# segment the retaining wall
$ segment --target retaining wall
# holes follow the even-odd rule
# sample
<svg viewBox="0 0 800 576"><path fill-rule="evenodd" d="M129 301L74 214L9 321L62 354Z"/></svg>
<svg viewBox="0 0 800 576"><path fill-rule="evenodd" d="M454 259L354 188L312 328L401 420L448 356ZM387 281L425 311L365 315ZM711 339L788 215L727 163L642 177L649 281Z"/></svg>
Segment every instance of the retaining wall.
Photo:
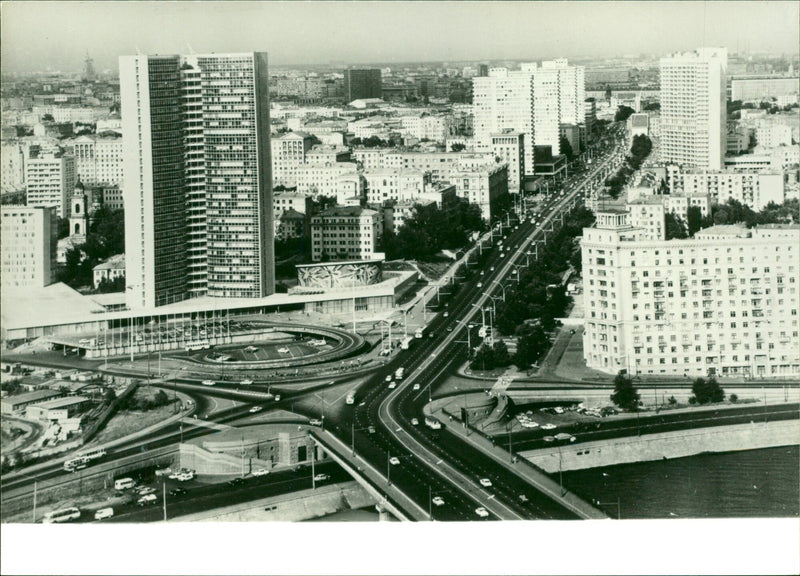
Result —
<svg viewBox="0 0 800 576"><path fill-rule="evenodd" d="M765 422L660 433L567 445L543 449L521 452L522 456L549 473L558 472L559 468L563 471L576 470L622 464L685 457L707 452L729 452L800 444L800 421Z"/></svg>

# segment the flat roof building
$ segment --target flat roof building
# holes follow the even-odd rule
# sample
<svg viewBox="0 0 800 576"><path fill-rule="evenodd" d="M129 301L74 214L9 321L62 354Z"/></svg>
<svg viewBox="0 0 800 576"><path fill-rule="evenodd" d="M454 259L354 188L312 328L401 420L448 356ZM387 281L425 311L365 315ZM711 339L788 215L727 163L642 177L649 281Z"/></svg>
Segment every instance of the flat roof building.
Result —
<svg viewBox="0 0 800 576"><path fill-rule="evenodd" d="M0 236L1 240L0 251L2 262L0 277L3 291L24 290L32 288L41 288L55 281L57 267L56 263L58 230L56 207L3 206L0 212Z"/></svg>

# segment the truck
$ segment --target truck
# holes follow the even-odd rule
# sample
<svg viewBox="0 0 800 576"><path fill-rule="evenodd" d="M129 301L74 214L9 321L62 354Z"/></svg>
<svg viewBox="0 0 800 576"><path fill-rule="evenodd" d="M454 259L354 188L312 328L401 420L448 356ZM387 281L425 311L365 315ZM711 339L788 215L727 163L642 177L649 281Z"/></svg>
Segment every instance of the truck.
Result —
<svg viewBox="0 0 800 576"><path fill-rule="evenodd" d="M401 349L405 350L409 349L410 345L414 338L410 336L408 336L401 341Z"/></svg>
<svg viewBox="0 0 800 576"><path fill-rule="evenodd" d="M355 396L356 392L355 390L351 390L347 395L346 400L346 404L351 405L355 404Z"/></svg>
<svg viewBox="0 0 800 576"><path fill-rule="evenodd" d="M437 430L442 428L441 423L437 420L433 418L429 417L425 417L425 425L430 428L434 430Z"/></svg>

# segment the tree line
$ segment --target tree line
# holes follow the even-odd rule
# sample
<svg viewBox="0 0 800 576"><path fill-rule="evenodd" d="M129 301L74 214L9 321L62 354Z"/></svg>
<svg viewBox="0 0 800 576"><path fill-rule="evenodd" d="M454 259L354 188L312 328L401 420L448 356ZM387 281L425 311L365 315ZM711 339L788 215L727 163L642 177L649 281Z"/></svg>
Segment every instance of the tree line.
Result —
<svg viewBox="0 0 800 576"><path fill-rule="evenodd" d="M632 146L629 153L626 157L625 161L615 174L607 179L605 184L608 188L608 194L613 198L617 199L630 178L636 171L640 169L644 161L650 153L652 149L652 143L649 137L643 134L633 136Z"/></svg>

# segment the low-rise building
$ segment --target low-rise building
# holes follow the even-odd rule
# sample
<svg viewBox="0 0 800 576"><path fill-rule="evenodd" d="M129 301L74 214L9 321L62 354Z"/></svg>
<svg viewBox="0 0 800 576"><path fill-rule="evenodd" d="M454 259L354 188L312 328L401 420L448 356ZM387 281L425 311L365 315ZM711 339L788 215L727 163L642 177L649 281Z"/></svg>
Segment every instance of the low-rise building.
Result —
<svg viewBox="0 0 800 576"><path fill-rule="evenodd" d="M80 412L90 399L83 396L70 396L68 397L54 399L28 406L25 413L27 419L40 421L60 421L71 418Z"/></svg>
<svg viewBox="0 0 800 576"><path fill-rule="evenodd" d="M57 398L63 397L65 393L61 391L41 389L30 392L6 397L0 400L0 413L8 415L23 413L27 407L33 405Z"/></svg>
<svg viewBox="0 0 800 576"><path fill-rule="evenodd" d="M784 202L783 181L783 173L778 171L756 171L741 172L731 171L717 172L695 171L682 171L674 167L669 167L667 174L668 178L668 185L671 193L690 195L707 195L712 203L726 203L730 198L750 207L758 212L771 202L780 204Z"/></svg>
<svg viewBox="0 0 800 576"><path fill-rule="evenodd" d="M96 265L93 269L93 282L95 289L99 288L101 282L104 280L112 281L117 278L125 276L125 254L119 254L110 257L103 262Z"/></svg>

